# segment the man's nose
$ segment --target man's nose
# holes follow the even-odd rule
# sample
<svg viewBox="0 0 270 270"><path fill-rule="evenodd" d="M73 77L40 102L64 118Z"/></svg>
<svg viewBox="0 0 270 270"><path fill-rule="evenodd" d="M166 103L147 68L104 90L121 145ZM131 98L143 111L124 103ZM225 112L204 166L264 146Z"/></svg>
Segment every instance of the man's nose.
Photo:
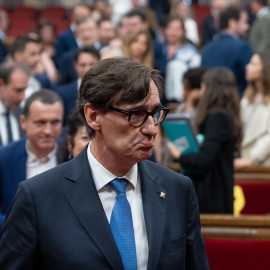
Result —
<svg viewBox="0 0 270 270"><path fill-rule="evenodd" d="M46 124L45 125L43 130L45 132L43 133L50 134L52 133L52 125L50 123L48 123Z"/></svg>
<svg viewBox="0 0 270 270"><path fill-rule="evenodd" d="M147 134L152 136L156 136L157 135L157 131L158 129L156 125L155 124L153 117L150 114L147 118L146 122L143 124L141 129L143 134Z"/></svg>

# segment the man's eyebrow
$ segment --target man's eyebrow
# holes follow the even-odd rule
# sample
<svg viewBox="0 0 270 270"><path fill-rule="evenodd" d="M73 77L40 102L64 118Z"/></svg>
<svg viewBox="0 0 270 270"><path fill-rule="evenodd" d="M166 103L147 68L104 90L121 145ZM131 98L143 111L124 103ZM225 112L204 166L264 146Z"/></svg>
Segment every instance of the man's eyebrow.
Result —
<svg viewBox="0 0 270 270"><path fill-rule="evenodd" d="M125 109L129 111L138 110L146 110L147 112L147 109L145 105L146 104L140 104L142 105L137 105L129 109ZM153 107L152 111L154 111L162 107L161 103L157 103L159 104L155 104Z"/></svg>

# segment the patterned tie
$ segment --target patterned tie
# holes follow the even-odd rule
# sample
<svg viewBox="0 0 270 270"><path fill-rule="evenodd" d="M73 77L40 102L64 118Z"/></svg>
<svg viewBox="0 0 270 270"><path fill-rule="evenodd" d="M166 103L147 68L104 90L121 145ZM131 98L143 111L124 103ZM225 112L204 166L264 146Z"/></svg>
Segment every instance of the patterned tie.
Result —
<svg viewBox="0 0 270 270"><path fill-rule="evenodd" d="M116 178L109 183L110 187L117 193L117 198L111 216L110 225L114 238L119 250L125 270L133 270L137 269L136 250L134 232L132 218L131 208L126 196L127 179L122 178Z"/></svg>
<svg viewBox="0 0 270 270"><path fill-rule="evenodd" d="M7 112L5 113L6 119L6 126L8 138L8 143L12 141L13 137L12 139L12 135L11 124L10 119L9 115L10 116L9 112Z"/></svg>

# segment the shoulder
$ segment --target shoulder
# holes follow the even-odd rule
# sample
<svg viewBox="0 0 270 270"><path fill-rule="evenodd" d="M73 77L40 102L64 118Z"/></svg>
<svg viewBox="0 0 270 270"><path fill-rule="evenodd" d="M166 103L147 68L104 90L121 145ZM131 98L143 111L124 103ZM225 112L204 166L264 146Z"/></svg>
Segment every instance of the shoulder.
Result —
<svg viewBox="0 0 270 270"><path fill-rule="evenodd" d="M162 186L166 189L173 189L179 187L180 189L182 188L187 189L191 183L191 180L187 177L172 170L164 166L157 163L146 160L139 163L140 174L141 173L147 176L147 174L156 181Z"/></svg>
<svg viewBox="0 0 270 270"><path fill-rule="evenodd" d="M58 39L64 39L72 34L73 36L73 34L70 28L67 28L67 29L63 31L58 35Z"/></svg>
<svg viewBox="0 0 270 270"><path fill-rule="evenodd" d="M233 121L232 116L228 113L224 111L219 111L211 113L206 117L205 122L206 127L212 130L216 130L219 133L225 131L230 132L228 131L232 129Z"/></svg>
<svg viewBox="0 0 270 270"><path fill-rule="evenodd" d="M9 155L13 155L12 156L16 153L21 152L25 152L26 137L22 139L17 141L14 141L10 143L7 145L0 147L0 159L4 158L7 159Z"/></svg>
<svg viewBox="0 0 270 270"><path fill-rule="evenodd" d="M217 112L210 113L208 117L208 121L215 122L213 121L217 122L219 121L226 122L231 121L231 117L232 118L226 111L215 111Z"/></svg>
<svg viewBox="0 0 270 270"><path fill-rule="evenodd" d="M75 80L71 82L70 83L61 85L56 88L57 93L61 96L66 96L67 94L68 93L73 92L74 89L78 90L77 89L77 80Z"/></svg>
<svg viewBox="0 0 270 270"><path fill-rule="evenodd" d="M44 172L26 180L22 185L28 185L30 188L34 193L38 192L42 192L46 190L52 190L56 189L61 186L63 181L65 173L69 167L71 161L68 161L57 166Z"/></svg>

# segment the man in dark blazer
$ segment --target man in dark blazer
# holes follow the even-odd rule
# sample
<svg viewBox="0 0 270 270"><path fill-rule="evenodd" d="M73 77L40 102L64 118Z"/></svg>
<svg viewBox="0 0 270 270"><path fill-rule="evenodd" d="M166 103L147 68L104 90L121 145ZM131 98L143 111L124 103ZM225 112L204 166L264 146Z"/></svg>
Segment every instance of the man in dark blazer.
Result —
<svg viewBox="0 0 270 270"><path fill-rule="evenodd" d="M236 78L237 83L238 87L239 95L242 96L247 84L245 77L245 68L253 54L251 47L247 41L240 39L247 31L249 26L248 23L248 16L246 12L233 7L230 7L221 13L220 18L220 26L221 30L214 40L208 43L203 47L202 52L202 61L201 65L206 68L211 68L219 66L223 66L228 68L232 70Z"/></svg>
<svg viewBox="0 0 270 270"><path fill-rule="evenodd" d="M25 106L21 120L22 127L26 132L27 137L9 144L0 148L0 203L1 207L0 222L0 228L2 227L6 212L14 197L19 183L24 180L47 169L54 167L61 162L59 143L58 139L61 133L63 108L62 102L59 96L54 92L47 90L42 90L35 93L26 100Z"/></svg>
<svg viewBox="0 0 270 270"><path fill-rule="evenodd" d="M16 63L8 64L3 62L0 66L0 146L5 145L12 141L18 140L24 136L25 132L21 128L19 121L19 117L22 112L21 108L19 107L20 103L24 100L25 96L25 91L28 85L28 82L30 77L30 73L27 68L20 64Z"/></svg>
<svg viewBox="0 0 270 270"><path fill-rule="evenodd" d="M58 86L56 90L62 99L64 104L64 112L63 125L67 125L67 119L70 114L76 107L76 102L78 98L78 93L81 80L86 71L100 59L99 51L92 46L86 46L82 48L77 50L76 50L75 54L72 60L69 61L73 64L76 76L71 82L63 85Z"/></svg>
<svg viewBox="0 0 270 270"><path fill-rule="evenodd" d="M78 48L78 45L76 40L75 33L77 26L76 24L78 19L85 16L90 15L90 10L88 6L84 4L81 3L74 6L71 11L70 20L71 21L70 25L67 29L60 33L57 39L56 48L56 53L54 59L57 67L59 68L60 62L63 55L70 50Z"/></svg>
<svg viewBox="0 0 270 270"><path fill-rule="evenodd" d="M80 97L78 101L78 107L86 122L88 131L94 132L91 143L74 159L42 174L19 184L17 194L9 210L0 238L0 269L78 269L113 269L117 270L128 269L209 269L203 241L200 230L200 221L196 196L190 179L150 161L143 161L152 155L154 140L158 130L158 124L165 119L168 109L161 106L160 100L163 90L162 79L157 71L125 58L110 58L97 63L84 75L80 89ZM115 191L112 184L116 182L127 185L119 195ZM116 225L124 227L117 233L114 229ZM129 222L128 226L123 224L128 218ZM120 203L117 196L123 198ZM121 215L120 220L115 212ZM124 202L125 208L121 208Z"/></svg>
<svg viewBox="0 0 270 270"><path fill-rule="evenodd" d="M78 47L71 50L63 54L62 58L60 62L59 71L59 80L58 84L60 85L72 82L75 79L77 79L77 76L76 71L73 64L74 62L74 58L78 49L87 46L92 46L98 49L100 48L100 44L98 41L98 33L97 24L93 18L89 16L85 17L83 17L78 20L77 24L76 35L78 39L79 41L80 39L80 44Z"/></svg>

